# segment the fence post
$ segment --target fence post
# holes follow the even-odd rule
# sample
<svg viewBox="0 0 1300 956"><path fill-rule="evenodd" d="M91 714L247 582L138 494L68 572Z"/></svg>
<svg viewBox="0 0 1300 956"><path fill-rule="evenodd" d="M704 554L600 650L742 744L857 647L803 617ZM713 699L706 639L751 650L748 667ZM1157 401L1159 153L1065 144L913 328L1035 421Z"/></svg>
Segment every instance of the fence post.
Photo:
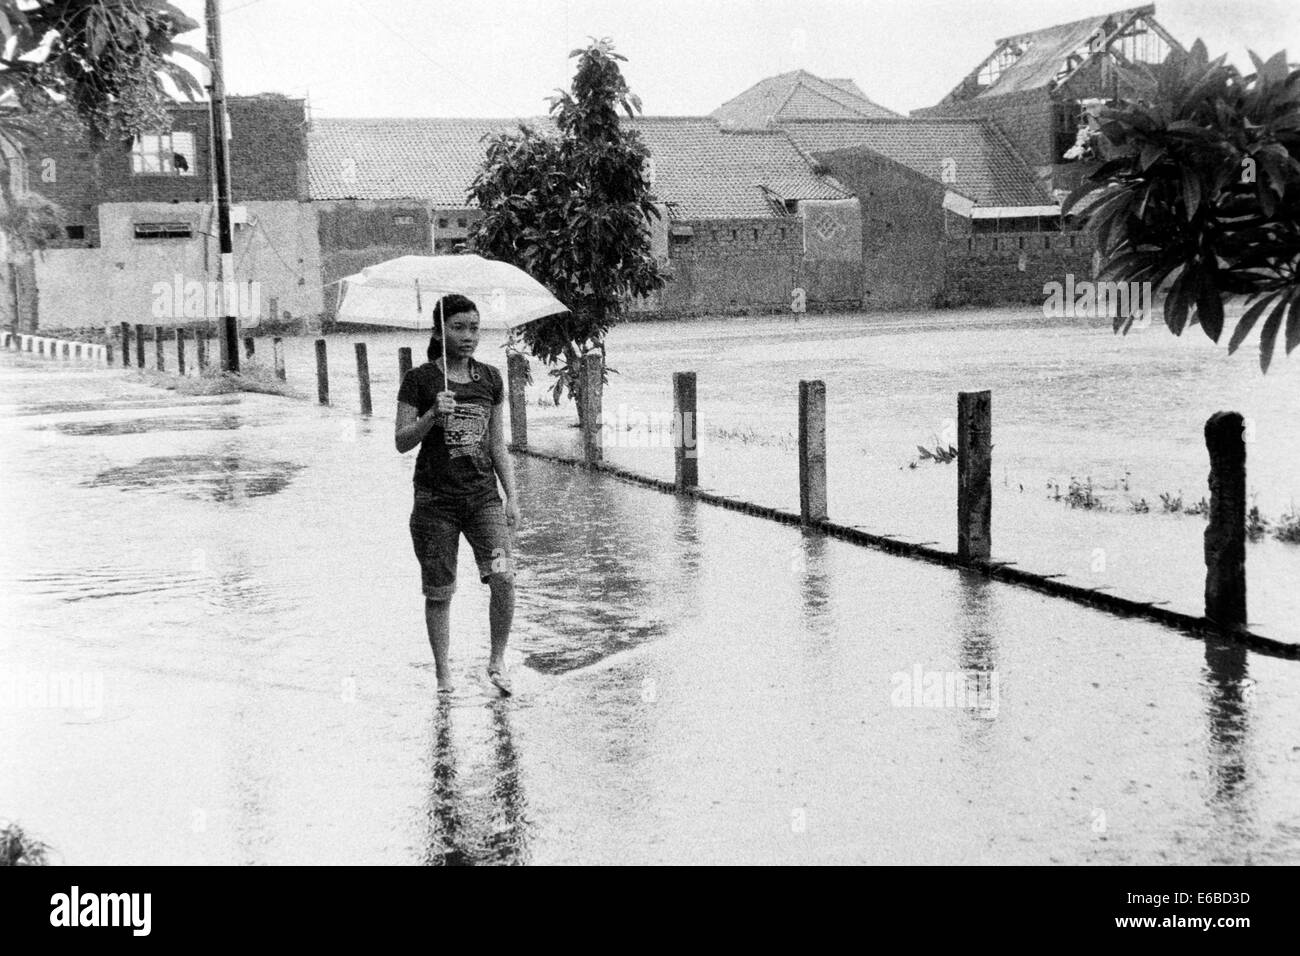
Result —
<svg viewBox="0 0 1300 956"><path fill-rule="evenodd" d="M165 335L163 326L155 326L154 333L156 360L156 368L158 372L163 372L165 367L164 356L164 347Z"/></svg>
<svg viewBox="0 0 1300 956"><path fill-rule="evenodd" d="M522 353L510 351L507 355L508 391L510 415L511 442L514 447L522 449L528 447L525 386L527 375L528 361Z"/></svg>
<svg viewBox="0 0 1300 956"><path fill-rule="evenodd" d="M973 392L958 392L958 556L962 561L987 560L991 557L991 503L992 491L991 468L991 391L986 390Z"/></svg>
<svg viewBox="0 0 1300 956"><path fill-rule="evenodd" d="M367 351L365 343L355 342L357 373L361 411L362 415L372 415L372 406L368 364Z"/></svg>
<svg viewBox="0 0 1300 956"><path fill-rule="evenodd" d="M1209 522L1204 534L1204 554L1206 566L1205 599L1205 617L1229 628L1244 625L1247 621L1245 552L1246 534L1246 454L1243 417L1239 413L1220 411L1211 416L1205 424L1204 433L1210 460L1209 486L1210 494Z"/></svg>
<svg viewBox="0 0 1300 956"><path fill-rule="evenodd" d="M678 491L698 486L698 468L696 386L696 372L673 372L673 414L675 483Z"/></svg>
<svg viewBox="0 0 1300 956"><path fill-rule="evenodd" d="M410 347L399 347L398 352L398 367L399 373L398 377L399 387L401 382L412 367L412 352Z"/></svg>
<svg viewBox="0 0 1300 956"><path fill-rule="evenodd" d="M580 365L583 438L584 459L589 465L603 461L603 438L601 423L603 361L599 352L590 352L582 356Z"/></svg>
<svg viewBox="0 0 1300 956"><path fill-rule="evenodd" d="M175 331L175 339L178 374L184 376L186 372L185 361L185 350L184 346L185 332L184 328L178 327Z"/></svg>
<svg viewBox="0 0 1300 956"><path fill-rule="evenodd" d="M326 350L326 342L324 338L318 338L315 344L317 373L318 395L319 405L329 405L329 393Z"/></svg>
<svg viewBox="0 0 1300 956"><path fill-rule="evenodd" d="M145 325L138 323L135 326L136 363L138 368L144 368L145 364L144 349L145 351Z"/></svg>
<svg viewBox="0 0 1300 956"><path fill-rule="evenodd" d="M800 511L802 523L815 523L828 518L826 479L826 425L825 418L826 400L825 383L819 380L800 380L799 385L798 426Z"/></svg>
<svg viewBox="0 0 1300 956"><path fill-rule="evenodd" d="M284 359L282 337L273 337L273 354L275 373L276 377L281 381L286 381L286 373Z"/></svg>

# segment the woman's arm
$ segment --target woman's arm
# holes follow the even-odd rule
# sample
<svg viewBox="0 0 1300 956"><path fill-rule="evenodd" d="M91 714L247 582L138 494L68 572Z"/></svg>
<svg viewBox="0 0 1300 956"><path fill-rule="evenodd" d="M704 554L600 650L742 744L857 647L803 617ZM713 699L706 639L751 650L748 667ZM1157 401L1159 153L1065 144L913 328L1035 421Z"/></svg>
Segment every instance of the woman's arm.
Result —
<svg viewBox="0 0 1300 956"><path fill-rule="evenodd" d="M503 415L504 401L492 406L489 423L489 451L495 473L499 477L506 494L505 509L508 523L513 526L517 526L519 522L519 514L513 469L513 463L504 438Z"/></svg>
<svg viewBox="0 0 1300 956"><path fill-rule="evenodd" d="M422 416L418 414L418 410L408 403L398 401L395 425L395 443L397 451L403 454L418 445L433 427L438 410L436 406L432 407Z"/></svg>

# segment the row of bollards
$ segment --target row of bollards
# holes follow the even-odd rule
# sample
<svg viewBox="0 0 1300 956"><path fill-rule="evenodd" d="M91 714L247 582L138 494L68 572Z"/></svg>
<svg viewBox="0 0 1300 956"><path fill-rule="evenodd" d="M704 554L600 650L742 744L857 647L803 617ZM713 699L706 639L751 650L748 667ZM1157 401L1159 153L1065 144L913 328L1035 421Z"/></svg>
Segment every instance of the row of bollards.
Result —
<svg viewBox="0 0 1300 956"><path fill-rule="evenodd" d="M1205 423L1205 438L1210 460L1210 513L1204 539L1206 569L1205 618L1229 629L1247 625L1245 560L1246 520L1245 426L1243 417L1235 412L1218 412ZM975 566L992 563L992 432L991 391L959 391L957 398L957 559ZM826 389L823 381L799 381L798 400L798 479L801 522L807 526L828 522L826 439ZM699 433L695 372L673 373L674 485L679 492L698 486L699 462L695 438ZM603 460L600 412L601 355L592 353L582 358L583 404L581 415L585 464L599 465ZM513 444L520 449L527 449L523 394L523 356L518 366L510 364L510 388Z"/></svg>
<svg viewBox="0 0 1300 956"><path fill-rule="evenodd" d="M55 358L92 360L112 363L112 344L103 345L73 340L66 340L15 331L0 330L0 347Z"/></svg>

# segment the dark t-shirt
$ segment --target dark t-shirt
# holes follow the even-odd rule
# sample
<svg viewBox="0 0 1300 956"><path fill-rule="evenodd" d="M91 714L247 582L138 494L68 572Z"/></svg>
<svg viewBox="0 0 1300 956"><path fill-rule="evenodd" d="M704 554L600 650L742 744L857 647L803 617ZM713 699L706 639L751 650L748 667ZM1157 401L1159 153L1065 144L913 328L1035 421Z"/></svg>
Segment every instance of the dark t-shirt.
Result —
<svg viewBox="0 0 1300 956"><path fill-rule="evenodd" d="M492 408L503 401L504 389L500 372L494 367L471 359L471 364L480 372L479 381L450 382L450 389L455 395L457 406L445 425L436 423L422 440L413 476L415 486L431 492L436 499L473 505L500 500L495 473L489 452L489 421ZM412 369L403 377L397 400L414 406L421 415L436 405L436 394L445 389L443 372L433 363L428 362Z"/></svg>

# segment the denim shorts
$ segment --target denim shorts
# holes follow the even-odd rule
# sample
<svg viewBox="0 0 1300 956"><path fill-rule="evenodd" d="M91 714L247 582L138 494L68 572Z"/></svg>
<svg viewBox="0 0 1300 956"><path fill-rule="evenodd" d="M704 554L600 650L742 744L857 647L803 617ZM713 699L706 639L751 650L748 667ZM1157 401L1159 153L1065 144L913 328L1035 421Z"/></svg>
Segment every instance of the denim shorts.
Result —
<svg viewBox="0 0 1300 956"><path fill-rule="evenodd" d="M426 599L448 600L455 591L459 537L463 533L471 545L482 583L489 583L491 574L498 573L513 577L514 560L502 502L498 498L481 504L438 501L428 492L417 486L409 524L413 547L421 568L422 589Z"/></svg>

